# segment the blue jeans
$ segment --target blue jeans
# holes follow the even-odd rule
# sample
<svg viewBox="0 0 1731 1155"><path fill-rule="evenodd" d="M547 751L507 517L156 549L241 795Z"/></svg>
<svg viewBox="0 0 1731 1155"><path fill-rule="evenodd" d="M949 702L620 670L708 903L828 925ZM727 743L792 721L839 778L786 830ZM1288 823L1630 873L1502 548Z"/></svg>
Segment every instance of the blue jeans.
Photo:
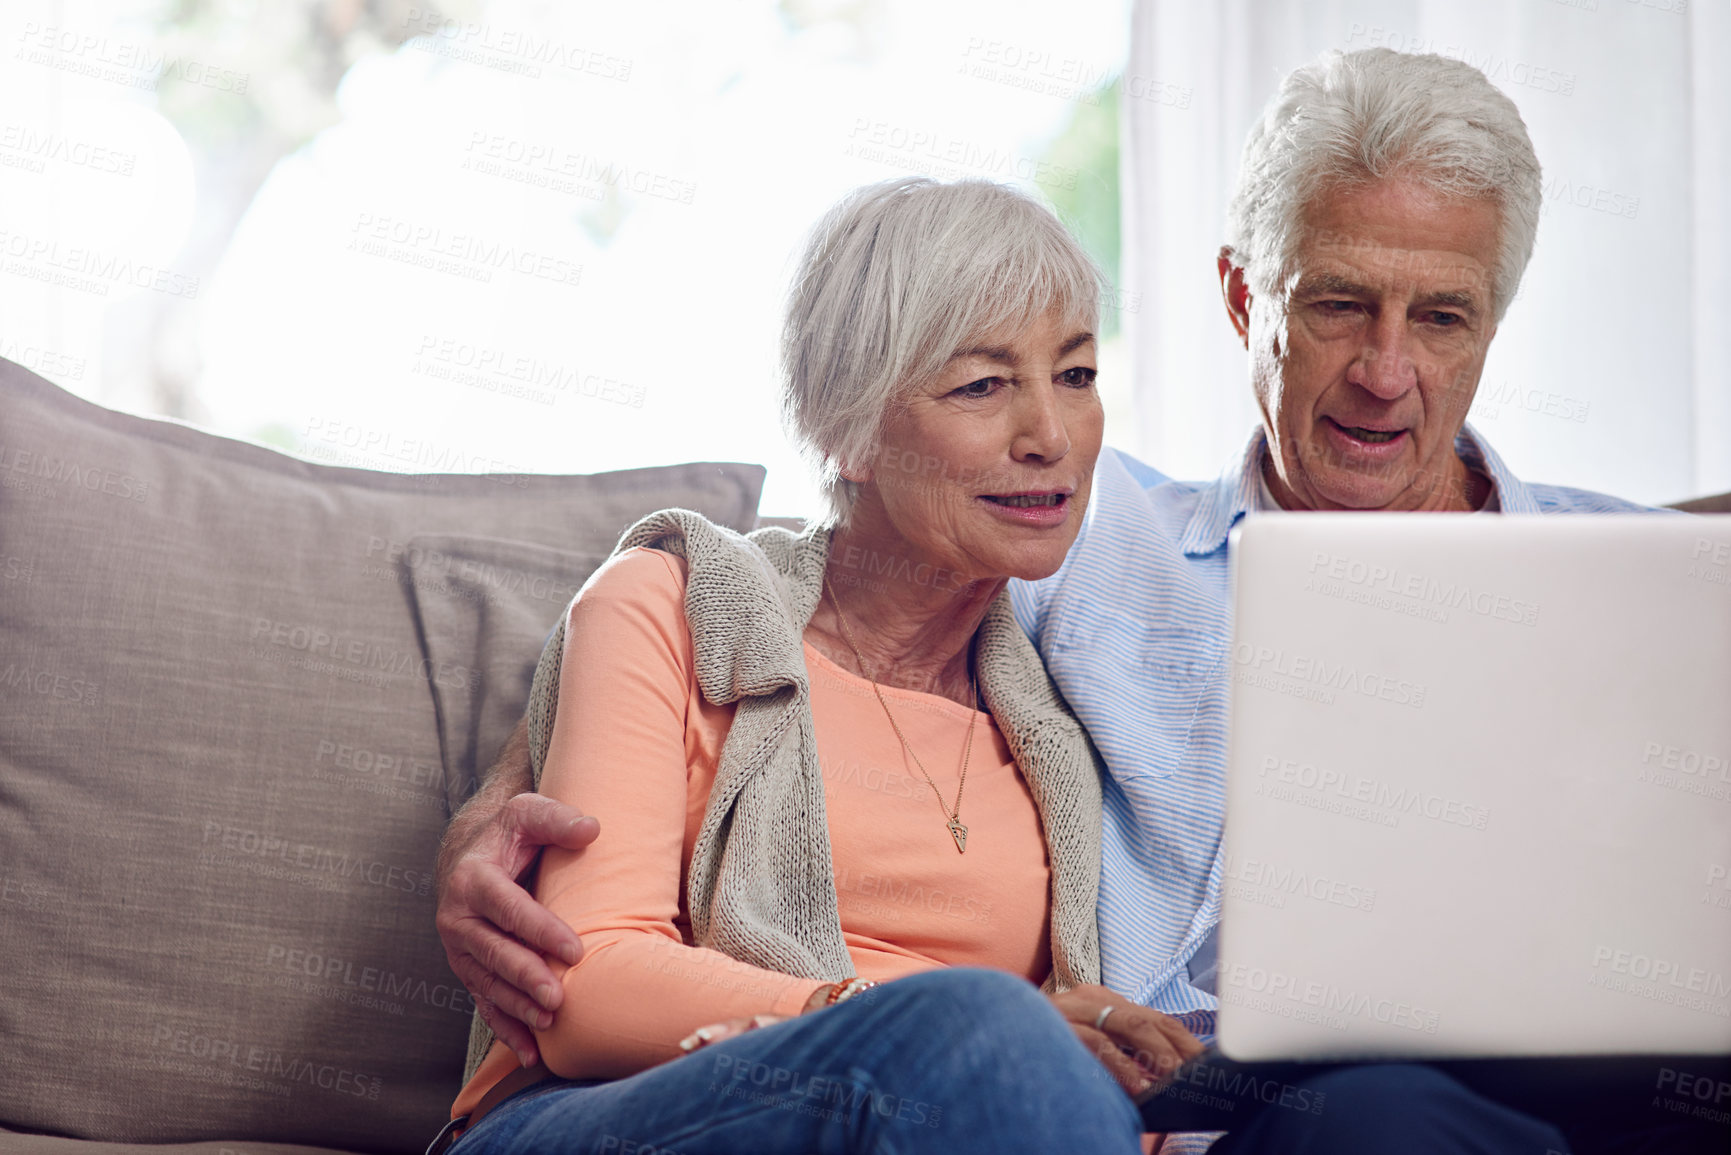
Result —
<svg viewBox="0 0 1731 1155"><path fill-rule="evenodd" d="M915 975L873 989L838 1006L744 1034L622 1080L585 1083L556 1081L532 1087L498 1106L453 1146L450 1155L531 1152L541 1155L840 1155L857 1152L948 1155L1029 1151L1133 1155L1140 1152L1138 1111L1044 995L1023 979L998 971L952 968Z"/></svg>
<svg viewBox="0 0 1731 1155"><path fill-rule="evenodd" d="M1461 1061L1348 1065L1270 1064L1195 1073L1168 1092L1181 1098L1144 1119L1181 1120L1184 1126L1231 1128L1231 1134L1210 1149L1210 1155L1352 1155L1387 1152L1418 1155L1718 1155L1731 1151L1731 1120L1711 1106L1714 1099L1731 1096L1731 1070L1723 1060L1704 1056L1667 1058L1648 1057Z"/></svg>
<svg viewBox="0 0 1731 1155"><path fill-rule="evenodd" d="M1246 1126L1234 1130L1210 1150L1210 1155L1456 1155L1569 1155L1570 1149L1562 1134L1551 1125L1479 1095L1432 1067L1414 1064L1377 1064L1333 1068L1296 1083L1316 1106L1311 1110L1264 1109Z"/></svg>

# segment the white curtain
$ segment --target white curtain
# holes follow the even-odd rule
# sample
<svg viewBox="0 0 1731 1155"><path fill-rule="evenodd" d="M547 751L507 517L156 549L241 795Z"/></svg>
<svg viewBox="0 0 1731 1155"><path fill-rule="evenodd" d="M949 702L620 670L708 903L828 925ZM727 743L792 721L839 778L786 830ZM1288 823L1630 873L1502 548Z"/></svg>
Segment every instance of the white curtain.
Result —
<svg viewBox="0 0 1731 1155"><path fill-rule="evenodd" d="M1174 477L1212 477L1240 447L1255 421L1243 351L1234 342L1220 300L1214 261L1244 136L1284 73L1328 50L1382 46L1451 55L1477 65L1519 105L1544 169L1545 207L1533 262L1495 340L1470 420L1524 478L1596 489L1658 503L1731 490L1731 66L1731 4L1726 0L1293 0L1136 0L1124 95L1125 289L1142 297L1129 323L1136 417L1134 450Z"/></svg>

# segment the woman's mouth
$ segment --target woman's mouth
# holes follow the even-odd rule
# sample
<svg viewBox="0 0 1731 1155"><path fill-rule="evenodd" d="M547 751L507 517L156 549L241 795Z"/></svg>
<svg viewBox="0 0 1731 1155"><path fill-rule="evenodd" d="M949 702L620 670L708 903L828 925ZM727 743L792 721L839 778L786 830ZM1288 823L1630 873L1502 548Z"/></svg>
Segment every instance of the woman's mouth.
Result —
<svg viewBox="0 0 1731 1155"><path fill-rule="evenodd" d="M1006 523L1044 529L1064 525L1068 519L1071 493L1064 491L1047 491L980 495L980 499L995 517Z"/></svg>
<svg viewBox="0 0 1731 1155"><path fill-rule="evenodd" d="M985 500L1011 508L1027 508L1037 506L1061 506L1067 499L1068 495L1059 493L1039 494L984 495Z"/></svg>

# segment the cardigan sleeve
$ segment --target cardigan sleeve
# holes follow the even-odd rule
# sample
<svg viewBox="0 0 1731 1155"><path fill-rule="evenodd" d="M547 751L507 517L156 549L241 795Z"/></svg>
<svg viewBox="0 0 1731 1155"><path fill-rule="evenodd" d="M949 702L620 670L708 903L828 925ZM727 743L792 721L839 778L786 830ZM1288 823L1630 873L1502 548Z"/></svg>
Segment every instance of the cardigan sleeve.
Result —
<svg viewBox="0 0 1731 1155"><path fill-rule="evenodd" d="M601 835L583 851L549 850L539 874L537 897L583 938L584 957L562 975L565 997L550 1029L536 1033L547 1067L565 1078L619 1078L678 1056L678 1041L700 1026L759 1013L796 1014L820 983L749 966L718 952L686 945L678 928L689 829L703 807L690 788L691 765L717 731L724 735L731 709L706 703L695 689L693 644L683 609L685 562L664 552L634 548L597 571L570 609L556 713L540 791L598 816Z"/></svg>

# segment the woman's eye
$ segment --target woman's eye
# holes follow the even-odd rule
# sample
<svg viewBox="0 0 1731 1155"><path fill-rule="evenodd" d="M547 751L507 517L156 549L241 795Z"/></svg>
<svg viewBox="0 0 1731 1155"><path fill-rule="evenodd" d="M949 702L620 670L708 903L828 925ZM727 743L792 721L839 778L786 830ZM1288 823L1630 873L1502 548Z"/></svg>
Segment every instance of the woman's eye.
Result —
<svg viewBox="0 0 1731 1155"><path fill-rule="evenodd" d="M1095 384L1097 377L1097 370L1090 367L1077 366L1070 369L1060 375L1060 380L1066 385L1078 388L1086 388Z"/></svg>
<svg viewBox="0 0 1731 1155"><path fill-rule="evenodd" d="M971 382L953 391L955 395L966 397L981 398L988 396L1001 384L1001 379L994 377L988 377Z"/></svg>

